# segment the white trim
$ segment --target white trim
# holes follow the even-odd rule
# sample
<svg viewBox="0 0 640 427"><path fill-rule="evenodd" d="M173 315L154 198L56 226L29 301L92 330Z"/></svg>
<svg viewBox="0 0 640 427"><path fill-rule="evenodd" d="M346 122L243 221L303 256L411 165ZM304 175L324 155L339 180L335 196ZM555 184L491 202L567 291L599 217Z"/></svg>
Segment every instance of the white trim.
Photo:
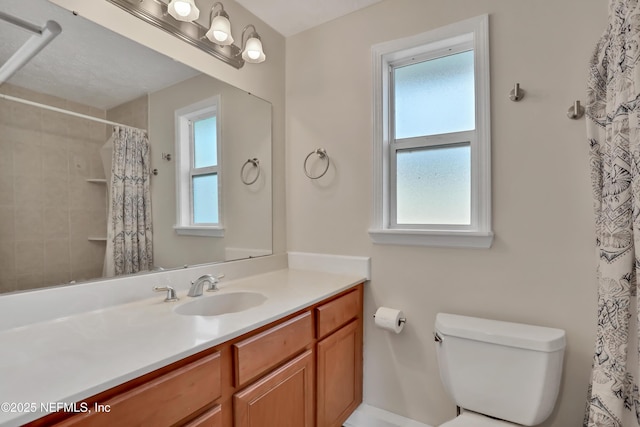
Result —
<svg viewBox="0 0 640 427"><path fill-rule="evenodd" d="M173 228L178 235L185 235L207 237L224 237L224 228L220 227L206 226L198 226L178 225L174 225Z"/></svg>
<svg viewBox="0 0 640 427"><path fill-rule="evenodd" d="M390 244L416 246L439 247L487 249L491 247L494 235L492 231L487 233L468 231L454 231L450 230L444 231L431 231L408 229L369 229L369 234L374 243L381 244Z"/></svg>
<svg viewBox="0 0 640 427"><path fill-rule="evenodd" d="M490 133L490 85L488 16L486 14L411 37L382 43L372 47L373 83L373 211L370 235L374 243L455 247L490 248L493 238L491 223L491 166ZM389 208L391 194L390 187L391 156L389 147L391 135L390 131L389 90L389 65L408 56L424 54L425 48L435 51L451 45L470 42L473 46L476 102L476 119L475 138L471 138L471 225L462 231L453 226L447 231L439 227L426 226L421 229L392 229Z"/></svg>
<svg viewBox="0 0 640 427"><path fill-rule="evenodd" d="M224 216L222 188L223 174L222 158L221 101L219 94L176 110L174 114L175 120L176 186L176 224L174 228L179 235L224 237ZM193 211L192 188L192 152L193 148L192 133L192 122L200 118L212 116L216 116L217 150L218 164L213 167L197 169L198 173L216 173L218 182L218 223L212 226L200 224L196 225L192 224Z"/></svg>
<svg viewBox="0 0 640 427"><path fill-rule="evenodd" d="M367 280L371 280L371 261L370 257L349 256L325 254L294 252L288 252L288 265L290 269L295 269L326 272L338 274L348 274L363 277Z"/></svg>

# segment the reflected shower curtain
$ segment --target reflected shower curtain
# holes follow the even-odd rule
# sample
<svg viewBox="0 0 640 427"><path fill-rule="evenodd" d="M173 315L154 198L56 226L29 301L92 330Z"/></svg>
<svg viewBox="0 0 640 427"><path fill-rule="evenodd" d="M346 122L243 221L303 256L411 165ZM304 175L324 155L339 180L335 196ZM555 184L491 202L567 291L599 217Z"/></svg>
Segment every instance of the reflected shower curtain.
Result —
<svg viewBox="0 0 640 427"><path fill-rule="evenodd" d="M598 252L598 319L595 352L584 426L640 426L638 322L637 271L640 266L640 260L635 248L640 246L640 11L638 0L609 0L609 26L599 42L591 64L588 89L587 112L588 135L591 148L591 169L596 220L596 244Z"/></svg>
<svg viewBox="0 0 640 427"><path fill-rule="evenodd" d="M109 207L106 254L105 259L105 275L108 277L150 270L153 264L152 245L152 226L150 184L150 145L145 133L141 130L114 126L111 183Z"/></svg>

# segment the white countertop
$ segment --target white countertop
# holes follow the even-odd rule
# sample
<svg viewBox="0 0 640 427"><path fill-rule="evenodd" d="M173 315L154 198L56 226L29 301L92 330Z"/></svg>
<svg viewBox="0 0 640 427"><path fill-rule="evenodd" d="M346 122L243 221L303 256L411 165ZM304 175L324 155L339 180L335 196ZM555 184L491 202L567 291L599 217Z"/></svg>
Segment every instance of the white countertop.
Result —
<svg viewBox="0 0 640 427"><path fill-rule="evenodd" d="M302 309L364 281L365 277L350 275L288 269L284 269L221 283L219 292L212 294L204 293L203 298L236 291L250 291L262 293L268 299L261 305L242 312L209 317L180 315L174 312L175 307L195 300L186 296L186 291L179 291L180 302L163 303L164 293L155 294L151 298L17 327L0 331L0 426L17 426L44 416L40 405L60 402L71 404L196 353L224 342ZM33 404L37 407L37 413L27 412Z"/></svg>

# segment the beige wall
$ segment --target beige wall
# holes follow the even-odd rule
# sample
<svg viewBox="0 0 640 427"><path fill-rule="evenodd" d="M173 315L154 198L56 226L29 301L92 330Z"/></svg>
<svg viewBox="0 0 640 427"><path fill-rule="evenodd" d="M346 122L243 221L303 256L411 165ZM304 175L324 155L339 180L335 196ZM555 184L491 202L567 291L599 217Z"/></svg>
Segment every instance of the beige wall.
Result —
<svg viewBox="0 0 640 427"><path fill-rule="evenodd" d="M585 121L570 121L564 113L577 98L584 101L588 59L606 23L607 3L600 0L541 0L533 2L494 0L386 0L379 4L287 39L286 63L287 213L287 250L372 256L372 279L365 291L365 402L435 426L456 414L454 405L445 395L438 376L432 333L435 314L440 311L552 326L566 329L568 343L563 381L558 405L546 426L564 427L581 425L594 343L596 312L594 234ZM491 250L474 250L372 245L367 232L371 218L372 126L371 45L416 34L485 13L490 13L493 176L493 221L496 238ZM403 334L395 336L373 327L371 315L379 304L403 309L409 319ZM326 148L335 166L325 180L309 181L302 173L304 156L317 147ZM520 103L511 102L507 96L517 81L528 94Z"/></svg>
<svg viewBox="0 0 640 427"><path fill-rule="evenodd" d="M72 280L81 281L101 276L105 249L104 241L89 241L88 237L104 237L106 233L106 188L104 184L87 182L88 178L104 178L99 150L105 140L105 125L76 118L10 101L0 100L0 292L30 289L64 283ZM86 114L104 118L105 111L4 83L2 93Z"/></svg>
<svg viewBox="0 0 640 427"><path fill-rule="evenodd" d="M148 112L149 106L148 95L143 95L138 98L112 108L106 111L106 119L118 123L143 129L148 129ZM108 126L106 132L107 139L111 137L113 130L113 126Z"/></svg>

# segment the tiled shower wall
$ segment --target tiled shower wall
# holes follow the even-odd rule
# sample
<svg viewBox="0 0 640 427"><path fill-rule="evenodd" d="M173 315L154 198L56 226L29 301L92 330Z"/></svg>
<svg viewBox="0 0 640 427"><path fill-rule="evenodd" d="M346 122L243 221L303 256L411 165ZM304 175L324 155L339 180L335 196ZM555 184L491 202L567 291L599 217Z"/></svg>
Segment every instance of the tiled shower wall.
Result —
<svg viewBox="0 0 640 427"><path fill-rule="evenodd" d="M23 290L64 283L74 280L79 281L101 276L105 249L105 241L89 241L89 236L106 236L106 185L86 181L91 178L104 178L99 150L105 142L106 126L98 123L9 101L0 100L0 292ZM86 114L104 118L105 111L5 84L1 91L6 94Z"/></svg>
<svg viewBox="0 0 640 427"><path fill-rule="evenodd" d="M111 121L143 129L148 129L148 96L145 95L110 109L106 112L106 118ZM111 137L112 128L108 126L107 133L107 138Z"/></svg>

